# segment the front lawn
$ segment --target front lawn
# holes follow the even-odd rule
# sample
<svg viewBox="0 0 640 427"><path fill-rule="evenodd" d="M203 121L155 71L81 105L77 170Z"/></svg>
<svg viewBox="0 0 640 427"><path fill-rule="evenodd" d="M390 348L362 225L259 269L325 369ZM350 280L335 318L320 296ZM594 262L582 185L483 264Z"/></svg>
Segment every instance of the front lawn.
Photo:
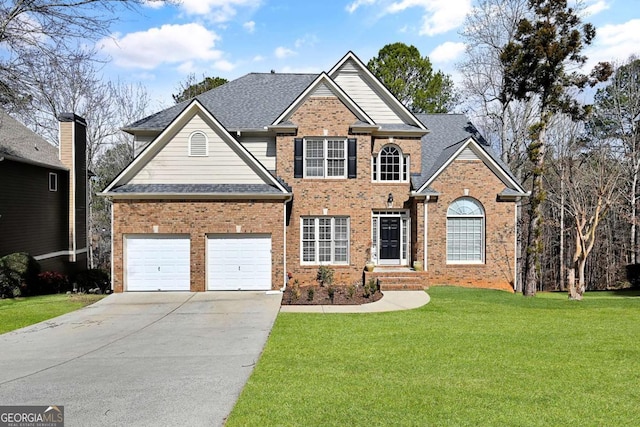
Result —
<svg viewBox="0 0 640 427"><path fill-rule="evenodd" d="M57 294L55 295L50 295L11 299L0 299L0 334L37 323L78 309L91 304L101 299L105 295L86 295L82 294L76 295Z"/></svg>
<svg viewBox="0 0 640 427"><path fill-rule="evenodd" d="M566 294L540 294L534 299L496 291L435 287L428 290L432 301L426 306L413 311L357 315L280 313L264 352L226 425L295 426L409 425L422 426L568 426L637 425L640 412L640 297L630 293L587 293L583 302L568 302Z"/></svg>

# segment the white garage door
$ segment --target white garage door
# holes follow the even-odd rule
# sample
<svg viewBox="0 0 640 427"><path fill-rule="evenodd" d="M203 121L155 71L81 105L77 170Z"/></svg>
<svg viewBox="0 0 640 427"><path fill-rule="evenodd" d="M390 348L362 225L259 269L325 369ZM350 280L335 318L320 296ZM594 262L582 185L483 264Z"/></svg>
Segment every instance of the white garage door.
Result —
<svg viewBox="0 0 640 427"><path fill-rule="evenodd" d="M271 237L263 235L247 235L241 236L235 235L225 236L209 236L207 244L208 290L271 290Z"/></svg>
<svg viewBox="0 0 640 427"><path fill-rule="evenodd" d="M126 290L131 291L190 291L190 237L163 236L155 235L151 236L126 236L126 265L127 277Z"/></svg>

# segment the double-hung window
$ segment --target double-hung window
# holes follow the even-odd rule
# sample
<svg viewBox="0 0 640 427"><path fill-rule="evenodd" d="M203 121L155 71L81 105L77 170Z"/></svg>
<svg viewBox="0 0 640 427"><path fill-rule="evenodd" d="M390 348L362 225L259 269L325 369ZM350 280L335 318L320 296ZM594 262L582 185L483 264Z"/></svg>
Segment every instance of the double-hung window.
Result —
<svg viewBox="0 0 640 427"><path fill-rule="evenodd" d="M407 182L409 178L409 156L403 154L400 148L394 145L386 145L381 149L379 153L372 158L372 180L379 182Z"/></svg>
<svg viewBox="0 0 640 427"><path fill-rule="evenodd" d="M346 159L347 161L346 139L326 138L305 138L304 163L305 169L304 176L311 178L346 178Z"/></svg>
<svg viewBox="0 0 640 427"><path fill-rule="evenodd" d="M348 264L349 244L349 217L323 217L305 217L301 218L301 254L302 264Z"/></svg>

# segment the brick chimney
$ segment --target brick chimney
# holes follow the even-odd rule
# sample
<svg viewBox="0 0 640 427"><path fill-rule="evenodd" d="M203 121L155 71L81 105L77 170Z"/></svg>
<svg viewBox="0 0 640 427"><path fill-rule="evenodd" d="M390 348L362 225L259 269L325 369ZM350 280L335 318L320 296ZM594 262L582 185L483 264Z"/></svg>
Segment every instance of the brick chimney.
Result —
<svg viewBox="0 0 640 427"><path fill-rule="evenodd" d="M69 170L68 208L69 228L69 262L78 263L76 270L85 270L87 263L87 230L88 178L86 152L86 120L72 113L63 113L58 117L59 123L59 156L61 161Z"/></svg>

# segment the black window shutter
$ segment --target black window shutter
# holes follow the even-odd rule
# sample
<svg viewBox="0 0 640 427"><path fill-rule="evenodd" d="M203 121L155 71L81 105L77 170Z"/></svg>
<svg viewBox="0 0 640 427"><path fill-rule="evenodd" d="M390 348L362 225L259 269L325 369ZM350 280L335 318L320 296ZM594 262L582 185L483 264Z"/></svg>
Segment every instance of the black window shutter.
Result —
<svg viewBox="0 0 640 427"><path fill-rule="evenodd" d="M294 138L294 178L303 178L303 138Z"/></svg>
<svg viewBox="0 0 640 427"><path fill-rule="evenodd" d="M348 178L357 178L357 139L348 139Z"/></svg>

